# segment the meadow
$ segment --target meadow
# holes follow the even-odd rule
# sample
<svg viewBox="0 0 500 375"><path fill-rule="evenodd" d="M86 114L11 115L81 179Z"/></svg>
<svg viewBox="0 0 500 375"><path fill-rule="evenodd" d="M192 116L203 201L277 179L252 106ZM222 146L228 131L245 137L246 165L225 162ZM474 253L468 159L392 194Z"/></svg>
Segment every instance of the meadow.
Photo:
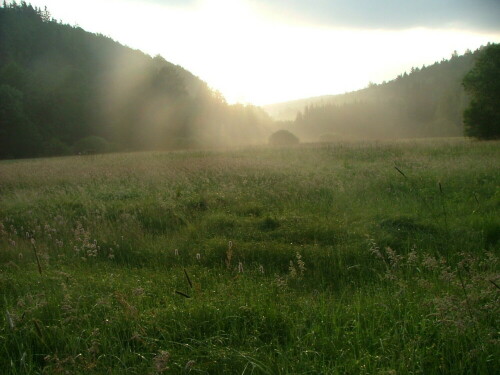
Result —
<svg viewBox="0 0 500 375"><path fill-rule="evenodd" d="M387 374L495 374L499 367L500 275L498 259L500 244L500 143L457 139L305 145L279 148L259 147L222 151L156 152L81 156L0 162L0 374Z"/></svg>

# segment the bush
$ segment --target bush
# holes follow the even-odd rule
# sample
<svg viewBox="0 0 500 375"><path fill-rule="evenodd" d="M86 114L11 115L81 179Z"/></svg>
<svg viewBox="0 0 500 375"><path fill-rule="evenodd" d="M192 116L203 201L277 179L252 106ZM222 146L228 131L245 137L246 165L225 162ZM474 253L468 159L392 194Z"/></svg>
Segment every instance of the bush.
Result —
<svg viewBox="0 0 500 375"><path fill-rule="evenodd" d="M44 142L42 147L43 149L43 154L47 156L57 156L70 155L71 153L71 148L63 142L56 138L50 138L50 139Z"/></svg>
<svg viewBox="0 0 500 375"><path fill-rule="evenodd" d="M111 148L109 142L103 138L96 136L90 136L81 139L74 144L73 149L74 152L80 154L92 154L109 152Z"/></svg>
<svg viewBox="0 0 500 375"><path fill-rule="evenodd" d="M285 130L279 130L271 135L269 139L269 143L272 145L294 145L299 144L299 140L294 134L289 131Z"/></svg>

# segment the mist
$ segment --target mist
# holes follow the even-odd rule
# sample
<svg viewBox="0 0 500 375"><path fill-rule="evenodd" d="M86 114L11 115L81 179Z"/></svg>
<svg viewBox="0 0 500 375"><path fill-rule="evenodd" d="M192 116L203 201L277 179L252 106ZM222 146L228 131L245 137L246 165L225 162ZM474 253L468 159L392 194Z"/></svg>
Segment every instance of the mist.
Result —
<svg viewBox="0 0 500 375"><path fill-rule="evenodd" d="M2 52L0 59L0 81L3 104L6 108L7 131L2 140L1 158L61 155L82 152L161 150L238 146L265 142L271 131L272 120L262 109L249 105L229 105L220 93L210 88L208 84L181 67L170 63L160 56L152 57L140 51L126 47L105 36L88 33L82 29L54 22L48 13L25 4L0 8L1 21L10 32L2 34ZM8 125L23 122L23 127ZM21 31L26 29L35 30L29 34Z"/></svg>
<svg viewBox="0 0 500 375"><path fill-rule="evenodd" d="M223 94L189 71L159 55L153 56L123 45L104 35L90 33L77 26L70 26L54 20L49 12L23 3L18 6L13 3L0 7L1 34L0 55L0 104L3 115L0 142L0 158L31 157L119 151L168 150L235 147L268 143L270 135L279 130L289 131L303 142L326 142L353 139L372 139L463 136L462 115L469 102L462 86L463 77L471 69L480 50L459 55L455 50L450 59L443 59L428 66L414 67L387 82L371 83L364 89L340 95L319 97L259 107L248 104L229 104ZM297 72L296 76L288 76L281 90L298 87L305 80L314 81L328 74L302 76ZM261 79L258 71L247 71L248 75L264 94L275 83ZM227 41L215 41L216 47L204 46L207 53L230 49ZM296 51L304 60L316 44L312 44ZM268 69L279 75L281 65L269 62ZM253 59L261 58L260 65L266 66L266 56L255 55ZM367 56L373 53L373 47L365 52Z"/></svg>
<svg viewBox="0 0 500 375"><path fill-rule="evenodd" d="M280 127L290 130L304 141L311 142L323 142L362 139L384 139L438 137L458 137L464 135L463 113L470 101L464 90L462 83L464 75L471 70L476 59L483 49L481 48L474 52L468 51L463 55L454 54L448 59L444 59L429 66L413 67L409 73L404 72L390 81L379 84L371 83L364 89L344 94L316 97L264 106L263 108L275 118Z"/></svg>

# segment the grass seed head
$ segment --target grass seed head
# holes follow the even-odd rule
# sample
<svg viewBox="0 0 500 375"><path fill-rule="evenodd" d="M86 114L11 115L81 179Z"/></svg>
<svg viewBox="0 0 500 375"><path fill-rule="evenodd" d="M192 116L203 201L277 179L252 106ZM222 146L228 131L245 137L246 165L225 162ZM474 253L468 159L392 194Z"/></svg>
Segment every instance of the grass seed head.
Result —
<svg viewBox="0 0 500 375"><path fill-rule="evenodd" d="M168 368L169 370L168 363L170 359L170 354L168 351L160 350L158 354L153 358L153 365L155 372L155 373L159 374L164 372L168 370Z"/></svg>

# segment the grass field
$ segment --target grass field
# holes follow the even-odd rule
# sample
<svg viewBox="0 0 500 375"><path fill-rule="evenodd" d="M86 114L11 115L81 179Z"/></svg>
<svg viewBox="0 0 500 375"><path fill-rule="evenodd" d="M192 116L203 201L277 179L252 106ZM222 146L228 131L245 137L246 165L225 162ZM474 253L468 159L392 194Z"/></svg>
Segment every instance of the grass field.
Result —
<svg viewBox="0 0 500 375"><path fill-rule="evenodd" d="M118 154L0 162L0 374L157 374L161 373L266 374L495 374L499 367L500 275L498 260L500 244L500 143L457 140L307 145L290 148L256 148L225 151Z"/></svg>

